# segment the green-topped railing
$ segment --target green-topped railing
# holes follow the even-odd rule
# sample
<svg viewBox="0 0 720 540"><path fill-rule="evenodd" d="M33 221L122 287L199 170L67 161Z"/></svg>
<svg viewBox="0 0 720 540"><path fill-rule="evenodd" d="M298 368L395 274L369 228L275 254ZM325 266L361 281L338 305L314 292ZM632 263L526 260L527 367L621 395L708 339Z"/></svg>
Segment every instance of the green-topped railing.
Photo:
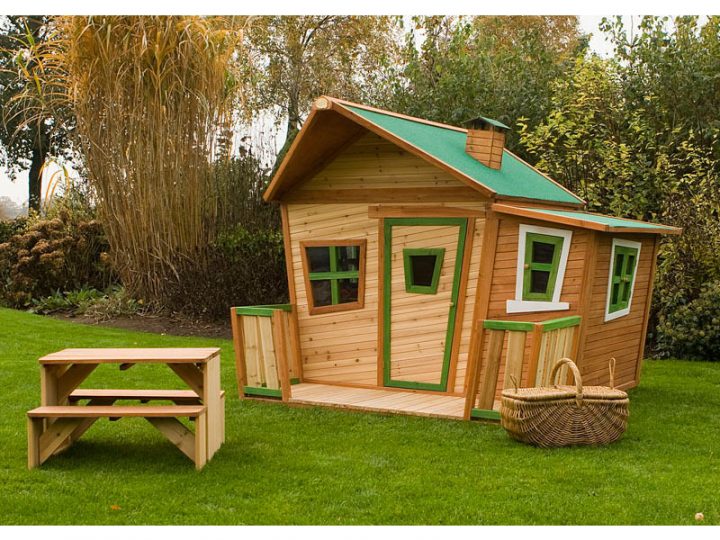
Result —
<svg viewBox="0 0 720 540"><path fill-rule="evenodd" d="M482 355L483 347L483 337L487 335L487 348L482 363L476 362L473 372L469 374L470 385L466 399L466 417L490 420L499 420L499 412L494 410L494 406L500 368L504 356L504 374L502 388L509 388L515 385L530 387L552 384L549 380L549 375L556 361L564 357L574 357L577 352L578 328L581 322L581 316L569 316L550 320L538 322L496 320L483 320L479 329L480 337L477 355ZM559 381L567 378L566 368L559 371ZM531 337L529 351L526 351L528 333ZM523 371L527 372L527 378L523 380Z"/></svg>
<svg viewBox="0 0 720 540"><path fill-rule="evenodd" d="M251 396L281 398L286 402L291 396L291 385L301 381L302 377L296 313L291 304L231 307L231 315L238 387L241 396Z"/></svg>

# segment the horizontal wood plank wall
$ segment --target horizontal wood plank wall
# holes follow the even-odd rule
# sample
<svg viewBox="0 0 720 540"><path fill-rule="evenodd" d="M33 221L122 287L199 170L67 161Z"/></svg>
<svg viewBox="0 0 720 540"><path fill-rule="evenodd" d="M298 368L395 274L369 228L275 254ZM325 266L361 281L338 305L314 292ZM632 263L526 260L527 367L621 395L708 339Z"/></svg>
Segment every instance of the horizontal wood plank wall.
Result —
<svg viewBox="0 0 720 540"><path fill-rule="evenodd" d="M366 204L288 204L288 215L292 239L292 255L299 330L303 364L303 378L307 380L364 384L374 386L376 382L377 345L378 259L377 230L378 220L368 218ZM300 243L305 240L325 240L366 239L367 243L365 267L366 275L364 308L360 309L314 315L309 314L306 288L303 273Z"/></svg>
<svg viewBox="0 0 720 540"><path fill-rule="evenodd" d="M457 188L466 186L451 175L374 134L368 133L351 145L331 163L311 179L305 182L299 187L299 191L327 191L367 189L388 189ZM467 188L469 195L473 192L472 188Z"/></svg>
<svg viewBox="0 0 720 540"><path fill-rule="evenodd" d="M641 360L640 343L645 325L645 308L649 290L652 285L650 279L653 262L654 235L622 235L600 234L586 335L583 360L580 369L584 383L591 385L607 385L609 381L608 363L611 357L615 357L617 361L615 375L616 385L627 388L637 385L636 376L637 363ZM608 287L608 277L611 254L612 238L619 238L641 242L641 249L630 313L617 319L605 323L604 318Z"/></svg>
<svg viewBox="0 0 720 540"><path fill-rule="evenodd" d="M377 386L378 242L378 219L368 217L368 206L364 204L288 204L288 218L292 234L292 246L295 290L297 298L297 311L302 357L303 378L308 380ZM359 310L310 316L307 307L307 295L302 270L299 244L304 239L337 239L366 238L367 245L365 305ZM472 321L472 313L479 269L485 218L477 218L467 286L464 305L454 391L461 394L464 388ZM485 208L485 203L476 201L468 203L442 203L448 206L478 210Z"/></svg>
<svg viewBox="0 0 720 540"><path fill-rule="evenodd" d="M368 218L368 205L401 203L410 206L449 206L477 211L486 209L487 200L452 176L369 132L347 148L322 170L288 195L286 208L291 240L293 281L297 299L303 378L307 380L377 386L378 287L378 218ZM299 243L304 240L365 238L367 243L365 306L359 310L310 316L307 309L307 296L302 271ZM484 217L476 217L469 276L465 298L454 388L447 390L461 393L464 387L475 295L484 228ZM303 200L303 194L312 195Z"/></svg>
<svg viewBox="0 0 720 540"><path fill-rule="evenodd" d="M492 319L537 322L579 314L582 283L586 253L591 235L589 231L568 227L573 233L565 276L561 292L560 301L569 303L569 310L557 311L507 314L505 301L515 298L515 289L517 266L519 224L526 224L564 229L565 228L530 219L517 219L513 217L500 217L497 246L487 319ZM527 384L529 378L528 361L533 344L534 334L529 332L525 345L525 353L521 377L521 384ZM508 344L506 339L503 347L502 360L497 378L496 399L499 401L505 379L505 365ZM488 351L488 339L485 337L482 349L483 359ZM480 381L484 380L485 374L481 373Z"/></svg>

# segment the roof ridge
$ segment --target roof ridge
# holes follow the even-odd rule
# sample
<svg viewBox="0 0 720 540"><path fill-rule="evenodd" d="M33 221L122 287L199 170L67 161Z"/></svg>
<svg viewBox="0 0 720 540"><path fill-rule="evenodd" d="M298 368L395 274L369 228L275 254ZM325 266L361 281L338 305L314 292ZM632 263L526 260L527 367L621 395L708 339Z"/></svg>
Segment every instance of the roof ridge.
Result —
<svg viewBox="0 0 720 540"><path fill-rule="evenodd" d="M348 107L347 106L360 108L368 111L395 117L405 120L459 132L467 133L467 129L456 126L428 120L378 108L365 105L329 96L322 96L342 106Z"/></svg>

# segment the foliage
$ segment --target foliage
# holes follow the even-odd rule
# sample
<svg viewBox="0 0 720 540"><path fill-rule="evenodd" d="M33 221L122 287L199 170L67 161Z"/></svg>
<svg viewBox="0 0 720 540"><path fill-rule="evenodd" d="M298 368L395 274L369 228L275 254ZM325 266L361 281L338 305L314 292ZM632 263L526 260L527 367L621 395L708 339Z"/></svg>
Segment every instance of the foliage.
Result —
<svg viewBox="0 0 720 540"><path fill-rule="evenodd" d="M108 243L100 223L90 215L72 209L72 204L55 207L47 216L30 219L26 227L19 227L19 232L0 244L0 299L7 304L18 307L31 305L33 299L51 295L56 291L64 291L88 288L104 289L113 281L114 275L109 266Z"/></svg>
<svg viewBox="0 0 720 540"><path fill-rule="evenodd" d="M507 17L487 16L469 17L423 16L412 18L412 25L407 31L402 55L403 67L393 83L394 91L388 107L406 114L457 125L480 115L495 118L513 127L519 118L525 117L531 126L537 125L545 116L549 108L553 82L571 70L575 59L587 47L587 37L580 33L576 16L517 16ZM512 129L508 135L508 147L517 150L517 137Z"/></svg>
<svg viewBox="0 0 720 540"><path fill-rule="evenodd" d="M61 312L67 313L73 316L85 316L98 321L111 319L120 316L134 315L144 310L143 301L131 298L122 286L112 286L104 292L91 288L82 288L78 290L63 292L57 291L49 296L38 299L33 299L31 311L35 313L46 314Z"/></svg>
<svg viewBox="0 0 720 540"><path fill-rule="evenodd" d="M96 192L100 217L112 249L110 253L114 265L131 294L161 304L168 286L177 279L176 262L202 255L203 248L215 237L216 205L210 196L211 163L219 136L226 131L232 116L231 108L237 87L231 69L244 18L222 17L100 17L59 17L54 19L56 33L36 52L28 78L40 82L44 107L68 106L76 119L78 140L90 183Z"/></svg>
<svg viewBox="0 0 720 540"><path fill-rule="evenodd" d="M365 16L309 15L305 16L264 16L254 18L247 36L247 47L252 53L252 71L246 82L249 86L246 93L248 106L251 111L272 110L276 117L286 119L287 134L285 144L279 155L280 160L298 132L302 118L308 111L313 99L322 94L329 94L347 99L365 100L378 89L385 72L383 68L392 62L395 52L395 18L383 16Z"/></svg>
<svg viewBox="0 0 720 540"><path fill-rule="evenodd" d="M214 319L225 319L231 306L288 303L287 282L282 234L276 229L261 229L251 230L242 225L221 234L216 242L208 246L208 268L195 264L178 265L179 278L167 304L169 308Z"/></svg>
<svg viewBox="0 0 720 540"><path fill-rule="evenodd" d="M27 223L28 221L26 217L19 217L12 220L5 221L0 219L0 244L8 242L11 237L24 232L27 227Z"/></svg>
<svg viewBox="0 0 720 540"><path fill-rule="evenodd" d="M103 293L93 288L82 288L78 290L65 292L55 291L52 295L36 299L32 299L32 307L30 311L41 314L50 314L60 312L66 312L74 314L79 314L84 312L90 304L103 296Z"/></svg>
<svg viewBox="0 0 720 540"><path fill-rule="evenodd" d="M38 97L35 82L26 77L33 68L33 57L51 33L51 16L21 16L9 16L0 18L0 102L3 113L0 119L0 148L0 166L6 167L13 180L19 171L29 170L29 191L28 196L29 208L39 211L41 198L41 181L42 171L48 155L71 157L70 139L73 126L67 117L67 111L63 108L40 110L34 102Z"/></svg>
<svg viewBox="0 0 720 540"><path fill-rule="evenodd" d="M660 320L657 329L657 341L656 350L660 356L684 357L692 359L698 359L716 361L720 360L720 281L714 281L704 285L699 295L687 304L679 306Z"/></svg>
<svg viewBox="0 0 720 540"><path fill-rule="evenodd" d="M619 20L604 22L603 27L616 45L616 59L587 58L578 60L570 77L555 83L551 110L543 123L533 128L526 123L521 129L521 142L540 168L586 199L591 210L670 224L684 228L683 236L664 239L661 247L653 316L653 320L667 319L677 310L696 299L705 284L720 278L720 125L720 65L717 54L720 47L720 17L710 17L702 28L696 17L676 17L672 31L667 29L668 18L644 17L640 25L640 32L631 36Z"/></svg>
<svg viewBox="0 0 720 540"><path fill-rule="evenodd" d="M4 441L0 462L5 489L0 492L3 525L80 524L138 525L339 524L467 524L695 525L695 512L704 512L704 525L720 524L720 501L717 496L717 465L720 430L714 428L720 403L720 364L664 360L644 363L641 387L631 391L632 416L626 435L616 444L599 448L538 449L513 442L498 425L304 407L237 399L232 341L207 338L186 338L75 324L0 308L0 349L3 355L3 391L0 396L0 438ZM36 471L26 471L25 411L39 405L38 357L68 347L221 347L223 387L226 391L226 442L200 475L189 460L145 421L97 422L72 448L54 457ZM178 377L165 366L155 365L124 370L99 368L88 377L87 388L178 388Z"/></svg>
<svg viewBox="0 0 720 540"><path fill-rule="evenodd" d="M212 172L212 197L217 205L217 229L220 234L228 229L232 229L240 225L250 230L259 230L280 229L280 218L277 205L268 204L261 198L268 181L268 171L263 168L259 160L250 152L242 152L240 156L235 158L218 160L214 162Z"/></svg>

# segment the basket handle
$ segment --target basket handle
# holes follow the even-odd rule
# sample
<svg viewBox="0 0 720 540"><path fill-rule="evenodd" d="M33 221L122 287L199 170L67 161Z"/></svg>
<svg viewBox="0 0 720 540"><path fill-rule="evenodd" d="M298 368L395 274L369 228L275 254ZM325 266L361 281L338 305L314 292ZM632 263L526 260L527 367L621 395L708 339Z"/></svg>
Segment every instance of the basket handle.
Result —
<svg viewBox="0 0 720 540"><path fill-rule="evenodd" d="M582 406L583 402L583 387L581 375L575 363L570 358L563 358L557 361L550 374L550 380L554 381L558 371L563 365L567 365L572 373L575 381L576 389L576 402L578 406Z"/></svg>
<svg viewBox="0 0 720 540"><path fill-rule="evenodd" d="M615 389L615 378L616 358L612 357L609 362L609 385L611 389Z"/></svg>

